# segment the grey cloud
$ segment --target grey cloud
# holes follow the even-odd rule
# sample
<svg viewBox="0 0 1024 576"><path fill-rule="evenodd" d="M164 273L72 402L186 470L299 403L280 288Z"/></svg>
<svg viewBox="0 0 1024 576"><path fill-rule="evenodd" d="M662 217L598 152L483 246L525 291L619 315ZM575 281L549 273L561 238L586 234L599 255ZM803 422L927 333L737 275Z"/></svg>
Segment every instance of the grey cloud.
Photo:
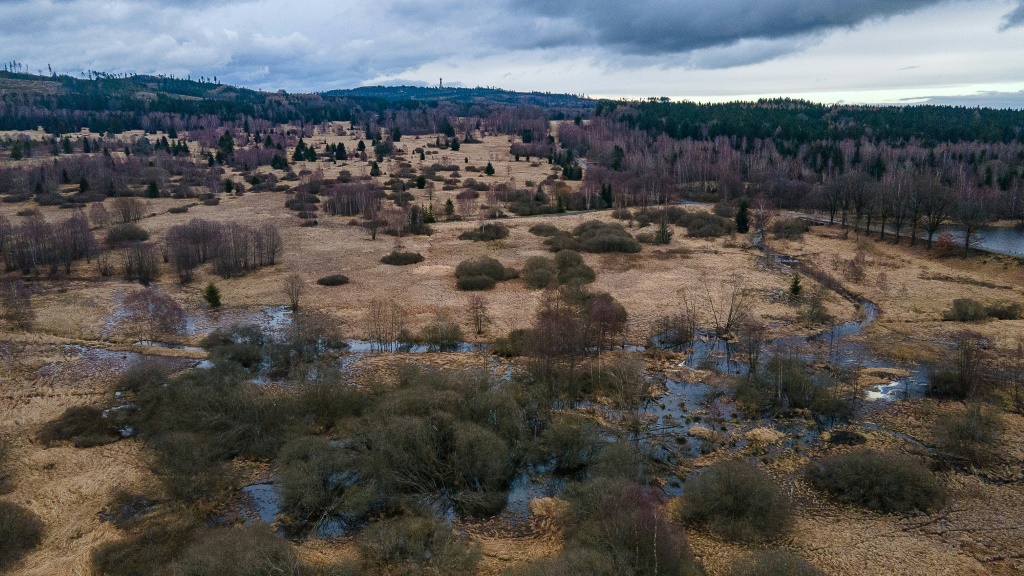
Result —
<svg viewBox="0 0 1024 576"><path fill-rule="evenodd" d="M1017 8L1012 11L1005 16L1002 24L999 30L1004 31L1019 26L1024 25L1024 0L1021 1Z"/></svg>
<svg viewBox="0 0 1024 576"><path fill-rule="evenodd" d="M971 95L926 97L922 99L914 98L906 101L913 103L942 105L1012 109L1024 109L1024 91L1016 92L987 92Z"/></svg>
<svg viewBox="0 0 1024 576"><path fill-rule="evenodd" d="M686 0L668 3L656 0L526 0L518 3L520 13L531 16L536 20L552 18L575 24L575 33L567 35L562 45L591 44L635 54L656 54L679 53L716 46L723 46L750 39L779 39L856 26L869 20L909 13L945 0L720 0L711 3L699 0ZM524 29L524 37L529 38L531 33Z"/></svg>

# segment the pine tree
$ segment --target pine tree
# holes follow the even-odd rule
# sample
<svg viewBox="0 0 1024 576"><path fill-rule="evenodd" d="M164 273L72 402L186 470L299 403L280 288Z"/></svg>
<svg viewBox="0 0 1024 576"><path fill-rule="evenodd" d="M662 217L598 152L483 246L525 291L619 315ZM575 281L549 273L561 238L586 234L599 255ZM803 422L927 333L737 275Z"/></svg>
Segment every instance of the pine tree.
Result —
<svg viewBox="0 0 1024 576"><path fill-rule="evenodd" d="M801 292L802 288L800 282L800 278L798 274L794 274L790 287L790 293L791 297L795 298L799 296Z"/></svg>
<svg viewBox="0 0 1024 576"><path fill-rule="evenodd" d="M749 231L749 224L748 203L747 199L744 198L739 201L738 209L735 217L736 225L736 229L738 233L744 234Z"/></svg>
<svg viewBox="0 0 1024 576"><path fill-rule="evenodd" d="M219 308L221 305L221 294L219 288L211 282L207 286L204 291L203 297L210 306L212 308Z"/></svg>
<svg viewBox="0 0 1024 576"><path fill-rule="evenodd" d="M489 161L484 170L484 173L489 176L494 175L495 173L495 169L491 163Z"/></svg>

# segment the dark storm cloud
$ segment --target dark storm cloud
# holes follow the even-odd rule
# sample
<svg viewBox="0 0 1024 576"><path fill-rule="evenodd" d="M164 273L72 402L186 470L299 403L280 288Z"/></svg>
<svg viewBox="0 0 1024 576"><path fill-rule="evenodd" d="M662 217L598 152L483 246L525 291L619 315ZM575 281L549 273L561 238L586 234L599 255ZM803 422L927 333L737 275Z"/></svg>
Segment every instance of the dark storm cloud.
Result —
<svg viewBox="0 0 1024 576"><path fill-rule="evenodd" d="M838 28L852 27L869 20L909 13L928 6L939 4L945 0L718 0L713 2L689 0L670 2L650 0L524 0L512 11L540 21L554 19L565 23L568 31L560 43L567 46L587 44L632 54L671 54L730 44L747 39L779 39L825 32ZM522 43L529 44L531 35L528 29L523 31Z"/></svg>

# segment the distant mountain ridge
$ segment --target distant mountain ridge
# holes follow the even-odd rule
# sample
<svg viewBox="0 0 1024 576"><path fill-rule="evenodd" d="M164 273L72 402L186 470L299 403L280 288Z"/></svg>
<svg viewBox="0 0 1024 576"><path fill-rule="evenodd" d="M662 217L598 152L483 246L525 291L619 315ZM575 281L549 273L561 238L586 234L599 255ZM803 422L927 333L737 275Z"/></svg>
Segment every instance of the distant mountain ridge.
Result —
<svg viewBox="0 0 1024 576"><path fill-rule="evenodd" d="M596 106L597 100L570 94L562 94L543 92L517 92L495 88L433 87L405 86L366 86L358 88L335 90L321 93L327 97L377 98L392 101L410 100L417 101L447 101L459 103L504 104L516 105L521 104L555 108L589 109Z"/></svg>

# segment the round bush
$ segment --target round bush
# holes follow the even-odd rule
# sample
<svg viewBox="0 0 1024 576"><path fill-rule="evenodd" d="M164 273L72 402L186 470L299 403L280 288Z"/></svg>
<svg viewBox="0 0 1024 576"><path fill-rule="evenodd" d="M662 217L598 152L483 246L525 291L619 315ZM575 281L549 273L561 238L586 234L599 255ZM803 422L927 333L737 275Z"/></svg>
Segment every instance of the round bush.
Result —
<svg viewBox="0 0 1024 576"><path fill-rule="evenodd" d="M570 249L565 249L558 252L555 256L555 263L559 269L563 269L583 265L583 257L577 252Z"/></svg>
<svg viewBox="0 0 1024 576"><path fill-rule="evenodd" d="M341 275L329 275L331 276L324 277L317 280L317 284L324 286L338 286L347 284L349 281L348 277Z"/></svg>
<svg viewBox="0 0 1024 576"><path fill-rule="evenodd" d="M200 535L182 554L177 563L176 573L182 576L243 576L259 574L296 574L300 564L293 550L287 541L276 536L268 526L254 525L231 528L217 528Z"/></svg>
<svg viewBox="0 0 1024 576"><path fill-rule="evenodd" d="M861 448L830 457L809 470L809 478L815 487L830 494L840 500L883 512L907 512L914 509L926 511L936 506L941 499L942 489L934 475L925 465L913 458L902 455Z"/></svg>
<svg viewBox="0 0 1024 576"><path fill-rule="evenodd" d="M113 226L108 233L105 242L109 247L131 242L143 242L149 239L149 234L138 225L131 223L126 223Z"/></svg>
<svg viewBox="0 0 1024 576"><path fill-rule="evenodd" d="M22 558L30 551L38 546L42 539L44 525L38 516L30 510L9 502L0 502L0 557L0 571L4 571Z"/></svg>
<svg viewBox="0 0 1024 576"><path fill-rule="evenodd" d="M494 279L488 276L465 276L457 279L457 287L459 290L470 291L491 290L496 284Z"/></svg>
<svg viewBox="0 0 1024 576"><path fill-rule="evenodd" d="M559 282L563 284L586 284L591 283L597 278L594 270L587 266L583 265L563 269L559 271L558 278Z"/></svg>
<svg viewBox="0 0 1024 576"><path fill-rule="evenodd" d="M509 229L504 225L500 223L487 223L473 229L463 232L458 238L462 240L483 241L489 241L506 238L509 234Z"/></svg>
<svg viewBox="0 0 1024 576"><path fill-rule="evenodd" d="M542 224L537 224L529 228L529 232L537 236L546 237L550 237L561 232L558 228L551 224L541 223Z"/></svg>
<svg viewBox="0 0 1024 576"><path fill-rule="evenodd" d="M640 252L642 247L621 225L614 223L605 223L598 221L589 221L580 225L574 230L573 234L586 251L594 253L607 253L611 252L634 253Z"/></svg>
<svg viewBox="0 0 1024 576"><path fill-rule="evenodd" d="M729 576L825 576L822 571L799 556L783 550L757 551L749 558L739 562L728 572Z"/></svg>
<svg viewBox="0 0 1024 576"><path fill-rule="evenodd" d="M484 276L497 282L500 282L508 277L505 267L498 260L484 256L478 256L476 257L461 261L455 270L455 276L460 279L478 276Z"/></svg>
<svg viewBox="0 0 1024 576"><path fill-rule="evenodd" d="M541 289L547 287L557 280L558 270L553 260L540 256L536 256L528 259L524 265L521 275L525 283L530 287L536 289Z"/></svg>
<svg viewBox="0 0 1024 576"><path fill-rule="evenodd" d="M391 265L400 266L415 264L424 261L424 257L419 253L393 251L393 252L385 256L381 259L382 263Z"/></svg>
<svg viewBox="0 0 1024 576"><path fill-rule="evenodd" d="M713 531L728 539L745 542L774 540L788 531L792 523L792 505L789 497L772 477L746 462L732 460L715 464L707 468L695 479L688 483L683 498L682 514L685 519L694 523L707 525Z"/></svg>

